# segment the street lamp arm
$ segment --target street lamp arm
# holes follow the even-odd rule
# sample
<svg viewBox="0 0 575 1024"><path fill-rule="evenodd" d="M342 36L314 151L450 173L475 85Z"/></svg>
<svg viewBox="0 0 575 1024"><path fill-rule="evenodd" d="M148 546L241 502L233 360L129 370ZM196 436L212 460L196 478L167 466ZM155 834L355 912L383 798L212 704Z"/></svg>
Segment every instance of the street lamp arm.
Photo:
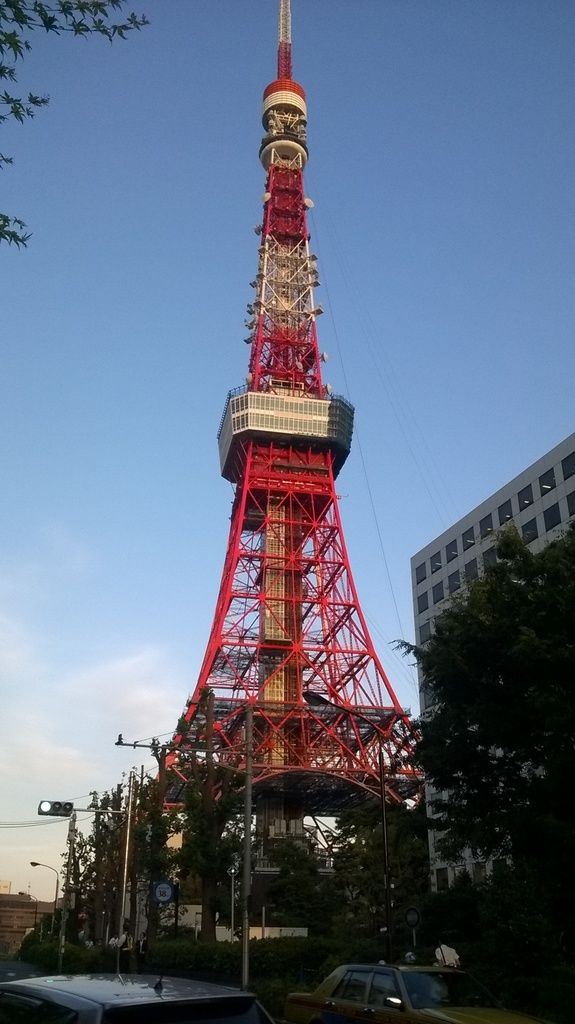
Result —
<svg viewBox="0 0 575 1024"><path fill-rule="evenodd" d="M33 867L43 867L50 870L56 874L56 882L53 906L51 933L53 936L55 928L55 918L58 900L59 891L60 875L59 871L52 866L39 862L34 861L29 863Z"/></svg>

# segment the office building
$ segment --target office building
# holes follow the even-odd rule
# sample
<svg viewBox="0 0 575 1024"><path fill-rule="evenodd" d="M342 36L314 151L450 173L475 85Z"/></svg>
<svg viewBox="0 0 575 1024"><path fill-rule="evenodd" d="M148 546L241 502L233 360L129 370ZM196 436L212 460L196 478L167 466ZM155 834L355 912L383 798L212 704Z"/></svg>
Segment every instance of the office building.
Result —
<svg viewBox="0 0 575 1024"><path fill-rule="evenodd" d="M412 586L416 643L424 643L432 634L436 617L440 615L452 596L496 561L496 537L499 530L513 522L531 551L539 551L550 541L557 538L575 518L575 433L573 433L415 554L411 560ZM442 889L451 884L456 872L465 868L475 880L480 881L490 869L490 865L474 860L469 853L460 865L448 865L437 855L435 834L430 832L430 849L432 889ZM422 714L429 705L424 683L420 675L420 701ZM434 795L428 786L427 791L428 805Z"/></svg>

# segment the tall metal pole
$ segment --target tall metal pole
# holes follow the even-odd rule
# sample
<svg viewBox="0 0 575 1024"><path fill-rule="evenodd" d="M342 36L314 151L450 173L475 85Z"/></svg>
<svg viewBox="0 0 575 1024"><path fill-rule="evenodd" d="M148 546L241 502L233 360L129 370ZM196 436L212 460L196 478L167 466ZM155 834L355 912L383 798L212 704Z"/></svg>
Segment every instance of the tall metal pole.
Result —
<svg viewBox="0 0 575 1024"><path fill-rule="evenodd" d="M233 942L234 938L235 918L235 867L232 866L230 870L231 882L231 897L230 914L231 922L230 920L231 940Z"/></svg>
<svg viewBox="0 0 575 1024"><path fill-rule="evenodd" d="M128 794L128 800L125 844L123 874L121 891L120 896L120 904L118 910L118 922L117 937L119 942L123 932L124 912L126 896L128 873L129 855L132 813L132 801L134 785L134 773L132 770L129 775ZM118 944L116 947L116 972L120 973L120 956L121 948Z"/></svg>
<svg viewBox="0 0 575 1024"><path fill-rule="evenodd" d="M57 967L58 974L62 973L63 961L65 948L67 920L70 901L70 882L75 849L75 839L76 813L74 810L70 817L67 838L67 844L68 850L61 919L60 928Z"/></svg>
<svg viewBox="0 0 575 1024"><path fill-rule="evenodd" d="M57 905L59 893L59 875L56 871L56 881L54 899L54 905L51 925L50 934L53 935L55 931L55 925Z"/></svg>
<svg viewBox="0 0 575 1024"><path fill-rule="evenodd" d="M386 921L385 944L386 962L390 962L392 958L392 918L391 885L389 870L389 852L385 792L385 770L384 751L380 736L378 734L378 750L381 816L383 843L383 854L384 888Z"/></svg>
<svg viewBox="0 0 575 1024"><path fill-rule="evenodd" d="M245 754L246 768L244 798L244 837L243 860L242 913L242 962L241 985L242 990L246 990L249 985L249 925L251 894L251 842L252 808L253 747L253 708L252 704L247 704L245 718L245 737L246 749Z"/></svg>

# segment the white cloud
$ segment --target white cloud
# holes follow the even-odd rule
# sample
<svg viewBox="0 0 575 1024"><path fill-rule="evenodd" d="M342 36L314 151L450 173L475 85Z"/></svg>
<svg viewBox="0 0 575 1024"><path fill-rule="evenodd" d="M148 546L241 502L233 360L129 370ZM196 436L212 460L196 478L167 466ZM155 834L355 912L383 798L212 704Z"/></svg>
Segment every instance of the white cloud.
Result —
<svg viewBox="0 0 575 1024"><path fill-rule="evenodd" d="M94 790L103 791L116 785L135 759L150 764L151 756L144 750L133 751L113 747L119 731L129 740L172 732L188 692L182 674L170 662L168 651L153 645L92 664L61 669L49 660L50 645L23 621L0 613L0 668L4 679L0 725L0 773L4 781L0 794L0 822L37 822L37 805L41 799L73 798L81 806L87 806L87 795ZM2 830L0 877L12 881L14 890L25 888L30 881L30 859L57 866L66 833L50 820L43 827ZM52 881L33 871L34 895L45 894Z"/></svg>

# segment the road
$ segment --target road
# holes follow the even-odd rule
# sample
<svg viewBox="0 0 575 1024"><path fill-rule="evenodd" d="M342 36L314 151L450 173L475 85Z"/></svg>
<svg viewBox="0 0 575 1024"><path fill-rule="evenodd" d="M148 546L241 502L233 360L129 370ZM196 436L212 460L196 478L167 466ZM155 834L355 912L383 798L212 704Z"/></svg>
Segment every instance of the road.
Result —
<svg viewBox="0 0 575 1024"><path fill-rule="evenodd" d="M0 982L10 981L35 976L41 976L47 972L38 969L29 964L22 961L12 960L0 960Z"/></svg>

